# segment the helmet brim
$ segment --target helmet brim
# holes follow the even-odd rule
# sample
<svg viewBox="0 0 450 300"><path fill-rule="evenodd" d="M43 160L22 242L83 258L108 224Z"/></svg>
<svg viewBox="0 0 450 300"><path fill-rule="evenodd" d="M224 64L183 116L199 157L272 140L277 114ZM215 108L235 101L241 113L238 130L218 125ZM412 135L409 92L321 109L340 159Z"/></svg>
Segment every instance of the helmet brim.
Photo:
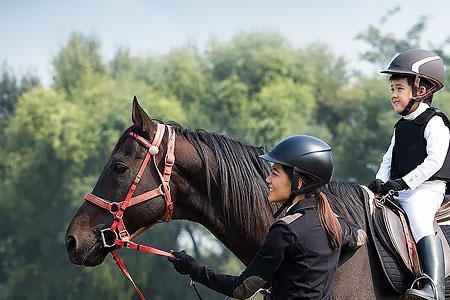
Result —
<svg viewBox="0 0 450 300"><path fill-rule="evenodd" d="M291 166L290 164L285 161L281 159L279 159L269 154L263 154L265 155L260 155L259 157L264 160L267 161L274 163L283 164L281 165Z"/></svg>
<svg viewBox="0 0 450 300"><path fill-rule="evenodd" d="M414 76L418 74L412 71L410 71L395 69L386 69L388 70L384 70L380 71L380 73L387 74L397 75L401 75Z"/></svg>

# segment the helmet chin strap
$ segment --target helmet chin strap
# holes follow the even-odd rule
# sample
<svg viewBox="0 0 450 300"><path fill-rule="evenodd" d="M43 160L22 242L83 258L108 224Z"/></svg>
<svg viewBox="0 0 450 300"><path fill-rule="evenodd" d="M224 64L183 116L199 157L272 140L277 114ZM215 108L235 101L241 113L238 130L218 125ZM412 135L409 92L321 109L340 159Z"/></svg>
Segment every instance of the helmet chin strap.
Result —
<svg viewBox="0 0 450 300"><path fill-rule="evenodd" d="M415 98L414 97L410 99L409 102L403 111L399 113L400 115L404 116L408 115L413 105L417 102Z"/></svg>
<svg viewBox="0 0 450 300"><path fill-rule="evenodd" d="M399 113L400 115L405 116L409 114L412 107L416 102L421 102L425 100L431 96L437 91L443 88L443 84L430 77L422 75L421 76L417 75L416 74L412 93L413 93L413 97L409 100L409 102L403 111ZM434 85L423 94L419 95L417 95L417 91L419 90L420 86L420 77L422 77L428 80Z"/></svg>
<svg viewBox="0 0 450 300"><path fill-rule="evenodd" d="M400 115L405 116L409 114L412 107L415 103L424 100L423 96L417 96L417 92L419 88L420 84L420 77L416 75L415 78L414 85L412 89L412 92L413 96L409 101L407 105L403 111L399 113Z"/></svg>
<svg viewBox="0 0 450 300"><path fill-rule="evenodd" d="M276 219L286 207L290 206L295 198L296 195L295 195L292 193L289 197L287 201L273 214L273 217Z"/></svg>

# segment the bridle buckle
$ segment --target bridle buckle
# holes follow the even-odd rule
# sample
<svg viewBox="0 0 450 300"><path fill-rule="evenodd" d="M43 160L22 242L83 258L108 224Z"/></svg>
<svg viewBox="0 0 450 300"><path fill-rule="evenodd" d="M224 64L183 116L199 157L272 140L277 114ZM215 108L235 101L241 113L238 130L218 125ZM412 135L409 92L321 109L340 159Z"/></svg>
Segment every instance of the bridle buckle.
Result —
<svg viewBox="0 0 450 300"><path fill-rule="evenodd" d="M126 229L123 229L123 230L119 232L118 237L119 235L120 239L124 240L128 240L130 236L130 235Z"/></svg>
<svg viewBox="0 0 450 300"><path fill-rule="evenodd" d="M111 248L115 246L116 245L115 242L118 237L117 232L110 229L111 228L108 228L100 230L101 238L102 238L103 246L106 248Z"/></svg>
<svg viewBox="0 0 450 300"><path fill-rule="evenodd" d="M165 157L165 165L170 166L168 167L172 167L173 166L175 161L175 157L174 154L167 153Z"/></svg>

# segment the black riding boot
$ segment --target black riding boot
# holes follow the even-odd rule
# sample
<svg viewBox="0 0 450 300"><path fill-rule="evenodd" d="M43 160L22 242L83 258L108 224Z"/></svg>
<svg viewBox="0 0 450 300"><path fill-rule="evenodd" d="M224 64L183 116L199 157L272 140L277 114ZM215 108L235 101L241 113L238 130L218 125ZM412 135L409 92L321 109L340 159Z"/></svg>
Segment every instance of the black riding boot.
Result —
<svg viewBox="0 0 450 300"><path fill-rule="evenodd" d="M421 289L410 288L405 294L405 299L410 300L428 299L435 300L435 295L438 296L437 300L445 300L445 272L444 257L442 243L439 237L434 235L430 235L424 237L417 242L417 249L423 273L429 276L433 281L437 289L436 295L428 279L422 280L422 282L426 282L425 286Z"/></svg>

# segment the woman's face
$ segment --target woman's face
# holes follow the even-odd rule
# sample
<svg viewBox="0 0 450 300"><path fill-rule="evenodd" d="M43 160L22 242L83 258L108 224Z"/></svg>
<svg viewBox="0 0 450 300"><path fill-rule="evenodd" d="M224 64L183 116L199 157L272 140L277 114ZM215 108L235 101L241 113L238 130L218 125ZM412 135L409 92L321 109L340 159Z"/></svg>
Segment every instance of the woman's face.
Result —
<svg viewBox="0 0 450 300"><path fill-rule="evenodd" d="M271 168L271 172L266 179L269 189L268 198L269 202L285 202L289 198L291 191L291 180L280 164L274 163Z"/></svg>

